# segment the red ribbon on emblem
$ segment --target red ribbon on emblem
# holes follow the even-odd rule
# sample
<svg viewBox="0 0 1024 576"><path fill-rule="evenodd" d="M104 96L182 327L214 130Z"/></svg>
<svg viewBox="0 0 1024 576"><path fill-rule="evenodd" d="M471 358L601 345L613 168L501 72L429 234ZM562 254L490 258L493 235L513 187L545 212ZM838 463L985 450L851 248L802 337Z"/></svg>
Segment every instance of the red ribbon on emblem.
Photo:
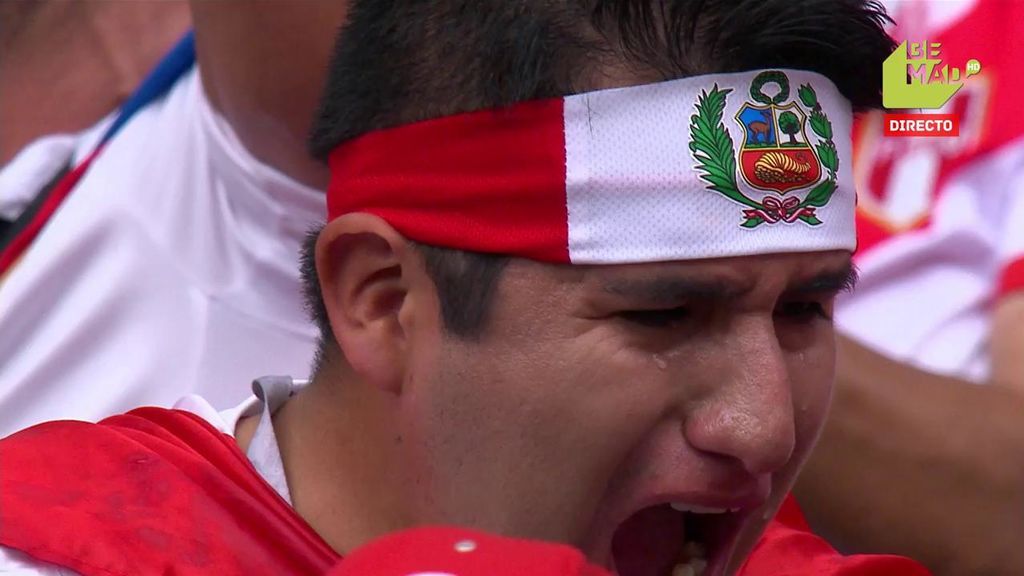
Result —
<svg viewBox="0 0 1024 576"><path fill-rule="evenodd" d="M814 217L815 213L814 207L805 207L798 209L800 202L795 196L784 199L768 196L762 200L761 207L744 211L744 216L749 219L759 218L769 223L776 223L780 221L788 223L793 223L802 216Z"/></svg>

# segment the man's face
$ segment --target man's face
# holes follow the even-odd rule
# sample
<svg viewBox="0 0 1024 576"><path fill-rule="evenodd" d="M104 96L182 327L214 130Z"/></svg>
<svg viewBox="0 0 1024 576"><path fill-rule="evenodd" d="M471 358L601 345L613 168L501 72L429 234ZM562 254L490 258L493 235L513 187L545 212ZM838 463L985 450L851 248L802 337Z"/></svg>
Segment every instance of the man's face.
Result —
<svg viewBox="0 0 1024 576"><path fill-rule="evenodd" d="M503 274L482 336L469 340L446 335L438 324L410 343L410 367L399 410L405 454L415 480L408 495L421 522L467 525L515 536L566 542L582 548L591 560L627 576L663 576L699 552L689 542L704 546L709 575L735 570L790 487L818 435L829 404L834 368L833 297L846 286L850 270L849 252L827 252L616 266L552 266L516 259ZM676 512L671 502L691 512Z"/></svg>

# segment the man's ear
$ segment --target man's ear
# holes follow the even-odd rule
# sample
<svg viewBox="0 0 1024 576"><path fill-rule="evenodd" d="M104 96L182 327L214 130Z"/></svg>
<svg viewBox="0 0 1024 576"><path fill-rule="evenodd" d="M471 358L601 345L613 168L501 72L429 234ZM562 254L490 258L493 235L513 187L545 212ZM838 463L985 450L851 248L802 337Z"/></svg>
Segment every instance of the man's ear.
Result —
<svg viewBox="0 0 1024 576"><path fill-rule="evenodd" d="M410 298L410 287L419 283L414 278L423 271L416 266L411 243L379 217L362 212L342 216L328 223L318 237L315 254L315 261L323 299L333 334L352 370L369 384L396 394L400 392L409 352L409 325L416 312L409 309L417 299Z"/></svg>

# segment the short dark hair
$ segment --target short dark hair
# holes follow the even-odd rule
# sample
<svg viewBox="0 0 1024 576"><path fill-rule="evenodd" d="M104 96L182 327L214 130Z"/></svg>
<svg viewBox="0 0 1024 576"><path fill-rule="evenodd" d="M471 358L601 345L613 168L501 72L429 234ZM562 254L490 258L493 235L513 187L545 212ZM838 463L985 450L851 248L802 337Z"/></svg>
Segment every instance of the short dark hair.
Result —
<svg viewBox="0 0 1024 576"><path fill-rule="evenodd" d="M859 0L356 0L336 45L320 110L312 130L311 149L321 159L341 142L373 130L466 111L503 106L526 100L560 96L588 89L587 78L608 63L625 63L664 79L765 68L783 67L816 71L830 78L858 110L881 105L881 64L896 46L882 28L889 19L880 3Z"/></svg>
<svg viewBox="0 0 1024 576"><path fill-rule="evenodd" d="M766 68L790 68L816 71L831 79L857 110L881 107L881 64L896 46L883 29L889 18L878 1L853 0L356 0L336 45L321 105L311 133L311 152L321 159L342 142L374 130L462 112L504 106L527 100L562 96L590 89L593 78L609 65L626 66L653 80ZM425 253L433 280L437 283L446 326L457 333L472 334L480 329L498 275L504 266L502 258L427 246ZM331 336L308 249L302 266L311 310L328 343Z"/></svg>

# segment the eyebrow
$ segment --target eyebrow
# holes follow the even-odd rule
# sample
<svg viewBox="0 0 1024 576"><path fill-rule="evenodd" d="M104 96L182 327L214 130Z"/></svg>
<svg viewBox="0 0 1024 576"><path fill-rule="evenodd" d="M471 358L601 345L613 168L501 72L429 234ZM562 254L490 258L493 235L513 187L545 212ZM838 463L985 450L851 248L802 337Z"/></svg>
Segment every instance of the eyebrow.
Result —
<svg viewBox="0 0 1024 576"><path fill-rule="evenodd" d="M753 289L753 285L740 285L718 280L707 280L685 279L674 277L658 277L644 280L628 279L609 280L603 283L604 292L618 296L648 302L654 305L674 305L691 300L729 300L739 297ZM839 269L823 272L807 280L802 281L786 289L786 294L812 294L839 293L853 290L858 280L858 272L851 262Z"/></svg>
<svg viewBox="0 0 1024 576"><path fill-rule="evenodd" d="M824 272L788 288L786 292L792 294L805 294L814 293L818 294L848 292L854 289L858 280L858 271L852 263L847 263L843 268Z"/></svg>
<svg viewBox="0 0 1024 576"><path fill-rule="evenodd" d="M668 277L657 277L644 280L625 279L609 280L603 284L604 291L614 295L649 302L654 305L671 305L690 300L726 300L738 297L750 290L753 286L737 286L726 282L714 280L697 280Z"/></svg>

